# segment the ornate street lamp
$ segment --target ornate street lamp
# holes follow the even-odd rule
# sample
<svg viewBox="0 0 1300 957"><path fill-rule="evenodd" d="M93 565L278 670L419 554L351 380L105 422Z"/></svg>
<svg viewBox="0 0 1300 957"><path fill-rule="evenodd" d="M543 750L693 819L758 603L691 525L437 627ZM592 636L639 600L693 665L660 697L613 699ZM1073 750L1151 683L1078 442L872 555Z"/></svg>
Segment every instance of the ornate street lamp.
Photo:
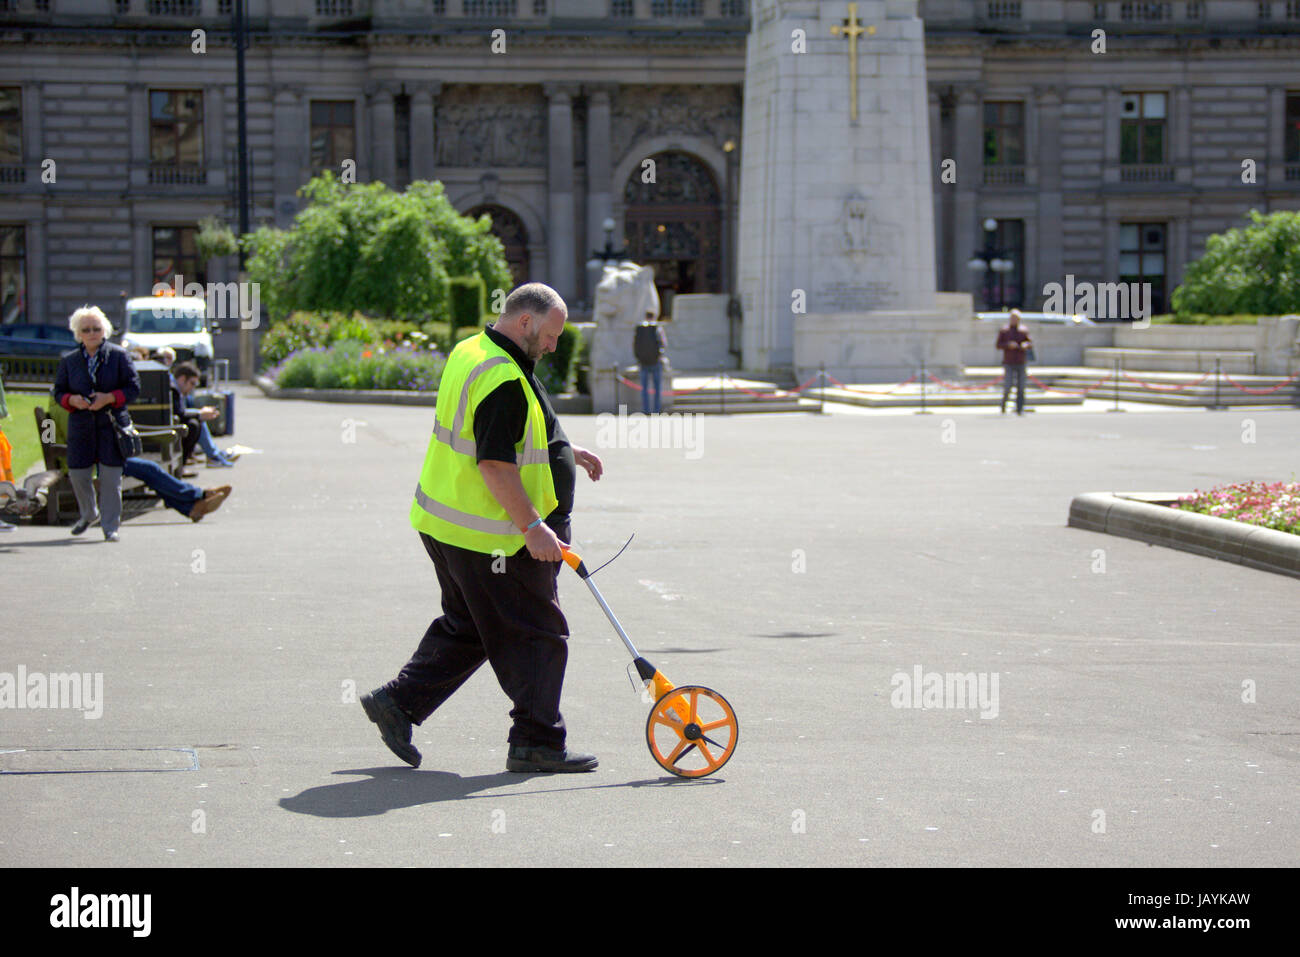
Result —
<svg viewBox="0 0 1300 957"><path fill-rule="evenodd" d="M1015 269L1015 264L994 241L998 223L991 217L984 220L985 242L984 248L976 252L966 265L973 272L984 274L984 288L985 309L1001 311L1004 307L1006 274ZM996 273L997 279L997 303L995 308L994 301L994 277Z"/></svg>

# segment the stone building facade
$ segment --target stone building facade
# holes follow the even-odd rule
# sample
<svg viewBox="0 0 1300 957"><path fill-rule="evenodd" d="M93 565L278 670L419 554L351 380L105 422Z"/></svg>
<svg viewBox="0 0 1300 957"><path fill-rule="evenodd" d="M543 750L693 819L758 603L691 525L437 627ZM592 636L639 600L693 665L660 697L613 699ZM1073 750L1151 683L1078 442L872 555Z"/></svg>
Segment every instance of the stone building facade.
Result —
<svg viewBox="0 0 1300 957"><path fill-rule="evenodd" d="M440 179L457 209L491 214L517 277L548 280L582 313L593 291L587 263L606 244L605 219L613 219L612 246L655 266L666 303L675 292L734 292L745 42L751 20L795 0L248 0L247 102L254 223L288 224L301 205L296 191L314 171L354 165L356 181ZM924 0L939 287L1034 308L1048 282L1126 278L1152 281L1164 302L1209 234L1240 223L1246 209L1300 209L1300 0L1200 2L968 2ZM229 0L0 0L0 320L59 322L83 302L99 302L113 317L119 300L181 273L187 281L232 279L233 261L201 263L194 249L196 223L211 214L235 223L236 94ZM995 246L1016 265L997 289L967 265L985 244L984 221L993 220ZM1105 30L1105 53L1094 52L1097 30ZM942 181L947 159L956 182Z"/></svg>

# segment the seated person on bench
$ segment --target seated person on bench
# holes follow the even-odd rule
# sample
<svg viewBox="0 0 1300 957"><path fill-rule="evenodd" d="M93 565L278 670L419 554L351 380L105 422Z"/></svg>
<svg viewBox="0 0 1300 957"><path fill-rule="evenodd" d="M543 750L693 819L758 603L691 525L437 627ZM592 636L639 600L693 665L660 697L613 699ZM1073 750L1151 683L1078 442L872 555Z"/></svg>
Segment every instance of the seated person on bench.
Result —
<svg viewBox="0 0 1300 957"><path fill-rule="evenodd" d="M207 514L218 509L231 492L231 486L227 485L209 489L202 489L174 477L152 460L139 457L132 457L125 460L124 475L136 478L155 491L162 499L165 505L198 522Z"/></svg>
<svg viewBox="0 0 1300 957"><path fill-rule="evenodd" d="M190 458L196 443L201 447L207 459L209 467L231 467L234 460L221 453L216 447L206 423L219 417L219 412L213 408L198 409L191 406L189 396L199 384L200 373L194 365L184 361L171 369L173 412L176 421L185 423L186 435L182 442L182 448L186 461Z"/></svg>

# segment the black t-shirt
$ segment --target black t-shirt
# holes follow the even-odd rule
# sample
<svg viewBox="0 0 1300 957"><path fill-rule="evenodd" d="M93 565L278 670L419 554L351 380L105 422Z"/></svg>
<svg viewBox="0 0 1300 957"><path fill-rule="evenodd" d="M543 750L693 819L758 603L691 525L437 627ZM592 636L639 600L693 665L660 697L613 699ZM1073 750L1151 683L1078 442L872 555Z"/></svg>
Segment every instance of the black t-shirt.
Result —
<svg viewBox="0 0 1300 957"><path fill-rule="evenodd" d="M545 422L551 473L558 503L554 511L544 519L554 529L569 522L573 506L576 477L576 465L569 441L549 400L549 396L534 374L535 365L513 341L489 327L485 332L491 341L506 351L522 371L541 406ZM515 447L523 438L527 420L527 401L518 380L511 380L496 388L478 404L473 425L478 461L489 460L517 463Z"/></svg>

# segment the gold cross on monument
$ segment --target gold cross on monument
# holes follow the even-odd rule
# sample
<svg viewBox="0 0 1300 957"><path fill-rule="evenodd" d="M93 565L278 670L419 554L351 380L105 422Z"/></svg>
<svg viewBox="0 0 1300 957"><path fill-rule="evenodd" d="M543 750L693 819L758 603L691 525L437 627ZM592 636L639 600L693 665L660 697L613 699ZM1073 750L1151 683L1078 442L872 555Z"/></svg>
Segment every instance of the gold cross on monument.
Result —
<svg viewBox="0 0 1300 957"><path fill-rule="evenodd" d="M874 35L877 29L873 26L863 28L857 21L857 3L851 1L848 5L848 17L843 26L832 26L831 31L834 36L846 35L849 40L850 74L850 122L856 124L858 116L857 93L858 88L857 75L857 39L860 34Z"/></svg>

